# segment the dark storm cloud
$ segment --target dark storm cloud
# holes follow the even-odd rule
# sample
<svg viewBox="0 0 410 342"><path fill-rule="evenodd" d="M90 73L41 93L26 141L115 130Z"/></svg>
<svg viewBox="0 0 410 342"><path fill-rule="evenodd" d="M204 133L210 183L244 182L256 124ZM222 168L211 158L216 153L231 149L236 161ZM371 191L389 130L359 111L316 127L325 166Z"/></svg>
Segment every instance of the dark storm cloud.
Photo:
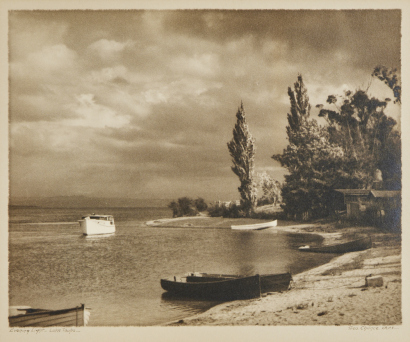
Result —
<svg viewBox="0 0 410 342"><path fill-rule="evenodd" d="M347 50L352 53L352 63L365 67L373 67L375 63L380 63L380 55L386 65L399 65L400 28L401 10L241 10L237 11L225 10L207 11L203 10L183 11L171 12L164 22L167 29L174 30L180 34L194 36L218 41L222 43L248 35L255 37L255 48L260 49L266 40L279 40L287 43L294 52L287 57L293 60L300 58L298 51L308 50L315 54L330 54L338 50Z"/></svg>

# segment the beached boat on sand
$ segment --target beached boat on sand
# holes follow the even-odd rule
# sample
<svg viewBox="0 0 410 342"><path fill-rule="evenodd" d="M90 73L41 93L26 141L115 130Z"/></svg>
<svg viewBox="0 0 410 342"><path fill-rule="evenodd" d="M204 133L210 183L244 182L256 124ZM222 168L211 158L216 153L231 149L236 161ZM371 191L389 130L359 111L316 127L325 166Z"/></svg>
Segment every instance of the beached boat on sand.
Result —
<svg viewBox="0 0 410 342"><path fill-rule="evenodd" d="M161 287L168 292L186 297L213 300L219 300L224 301L255 298L260 296L260 280L259 275L244 277L234 277L230 278L216 277L199 277L190 275L192 276L178 277L173 279L161 279Z"/></svg>
<svg viewBox="0 0 410 342"><path fill-rule="evenodd" d="M300 251L310 252L327 253L344 253L363 250L368 249L372 247L372 242L370 237L367 237L359 239L343 243L328 245L320 246L316 247L306 246L299 247Z"/></svg>
<svg viewBox="0 0 410 342"><path fill-rule="evenodd" d="M80 227L84 235L96 235L111 234L115 233L116 228L115 226L114 219L112 215L97 215L93 214L82 217L82 220L79 220Z"/></svg>
<svg viewBox="0 0 410 342"><path fill-rule="evenodd" d="M288 272L289 273L275 274L267 274L259 275L260 279L261 293L272 292L283 291L288 289L292 280L292 275ZM217 281L225 279L234 279L243 277L245 276L235 275L215 274L194 272L187 275L188 281L194 282L198 282Z"/></svg>
<svg viewBox="0 0 410 342"><path fill-rule="evenodd" d="M86 309L84 304L77 307L59 310L53 310L35 309L25 306L9 307L9 316L8 318L10 327L39 327L62 326L86 326L88 323L90 315L89 309Z"/></svg>
<svg viewBox="0 0 410 342"><path fill-rule="evenodd" d="M161 285L163 289L173 294L186 297L206 299L209 300L220 300L224 301L255 298L260 297L262 293L288 290L292 278L290 273L280 274L246 276L217 274L201 273L194 272L182 277L175 277L172 279L161 279Z"/></svg>
<svg viewBox="0 0 410 342"><path fill-rule="evenodd" d="M265 229L277 226L277 220L272 221L257 224L243 225L233 225L232 224L231 229L238 230L258 230Z"/></svg>
<svg viewBox="0 0 410 342"><path fill-rule="evenodd" d="M293 279L290 273L284 273L280 274L272 274L260 275L261 293L274 292L286 291L290 288L291 282Z"/></svg>

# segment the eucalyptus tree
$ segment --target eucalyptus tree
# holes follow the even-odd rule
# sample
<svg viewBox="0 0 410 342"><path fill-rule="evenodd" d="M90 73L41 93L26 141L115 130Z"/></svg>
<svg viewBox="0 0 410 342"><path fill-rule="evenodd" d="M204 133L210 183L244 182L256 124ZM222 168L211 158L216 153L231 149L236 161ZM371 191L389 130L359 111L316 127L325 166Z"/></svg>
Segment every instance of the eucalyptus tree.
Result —
<svg viewBox="0 0 410 342"><path fill-rule="evenodd" d="M369 96L365 90L360 89L354 92L345 91L344 96L329 95L327 101L334 109L323 109L323 105L317 105L320 109L319 116L325 118L328 124L327 128L330 134L330 142L337 144L343 148L345 158L344 169L349 175L350 181L349 188L370 188L377 170L381 170L387 188L398 188L401 175L401 166L400 135L396 128L397 121L385 114L385 110L390 100L389 98L382 100ZM397 86L393 86L397 94ZM399 95L396 102L400 102Z"/></svg>
<svg viewBox="0 0 410 342"><path fill-rule="evenodd" d="M401 159L402 155L401 148L401 135L398 129L390 130L388 137L385 141L384 148L380 153L380 164L379 166L384 175L386 188L396 190L401 189L402 168ZM396 68L390 68L380 65L375 67L372 76L377 78L382 81L393 91L394 103L401 105L401 78ZM385 101L389 101L388 97Z"/></svg>
<svg viewBox="0 0 410 342"><path fill-rule="evenodd" d="M372 74L373 77L377 77L380 80L384 82L393 92L395 99L394 103L400 103L401 105L401 81L396 68L388 68L384 66L380 65L376 66Z"/></svg>
<svg viewBox="0 0 410 342"><path fill-rule="evenodd" d="M231 166L232 171L239 177L240 183L240 187L238 188L241 198L241 204L248 218L252 213L256 205L257 197L257 186L254 180L254 169L255 147L255 141L250 132L246 119L243 103L241 101L241 105L238 109L236 116L237 120L233 130L233 137L231 141L227 143L229 152L232 158L233 167Z"/></svg>

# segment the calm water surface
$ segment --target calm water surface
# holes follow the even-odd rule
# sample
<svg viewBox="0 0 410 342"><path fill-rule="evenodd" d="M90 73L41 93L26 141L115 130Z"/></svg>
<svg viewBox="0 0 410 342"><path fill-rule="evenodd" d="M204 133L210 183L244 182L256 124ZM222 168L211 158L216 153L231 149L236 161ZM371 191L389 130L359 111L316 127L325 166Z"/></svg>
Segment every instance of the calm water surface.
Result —
<svg viewBox="0 0 410 342"><path fill-rule="evenodd" d="M10 208L9 216L9 305L27 305L38 308L55 309L75 306L82 303L91 308L90 326L144 326L160 324L204 311L219 303L217 302L173 299L164 294L159 279L192 271L234 274L279 273L290 271L295 274L329 261L334 255L309 254L297 251L297 246L313 241L318 238L308 235L275 234L267 230L249 232L226 229L159 228L146 226L144 222L172 216L168 208L131 208L99 209L97 213L114 215L117 229L116 234L105 237L83 237L77 220L96 209L66 209Z"/></svg>

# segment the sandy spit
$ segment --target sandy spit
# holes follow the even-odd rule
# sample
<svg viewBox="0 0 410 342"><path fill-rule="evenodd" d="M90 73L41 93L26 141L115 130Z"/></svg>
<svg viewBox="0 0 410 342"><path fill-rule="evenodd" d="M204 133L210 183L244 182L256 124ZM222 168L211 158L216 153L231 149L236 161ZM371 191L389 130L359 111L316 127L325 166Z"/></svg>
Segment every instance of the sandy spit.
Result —
<svg viewBox="0 0 410 342"><path fill-rule="evenodd" d="M353 227L337 229L327 226L324 230L323 225L313 224L269 228L273 230L284 231L292 233L309 233L322 235L327 243L343 240L343 237L353 233L357 235L371 234L374 238L373 248L365 251L348 253L335 258L329 263L293 276L293 283L290 290L282 293L268 293L257 299L236 301L224 303L212 308L204 313L166 324L169 326L264 326L321 325L333 326L346 325L400 325L402 321L402 303L401 240L399 236L390 233L380 232L370 227ZM376 287L366 286L366 276L380 276L383 280L383 285ZM171 220L162 220L162 222L155 221L154 225L169 224ZM194 220L188 224L193 225Z"/></svg>
<svg viewBox="0 0 410 342"><path fill-rule="evenodd" d="M371 250L346 254L333 260L327 264L294 276L294 282L290 291L279 293L272 293L265 295L261 298L252 300L228 302L215 307L202 314L169 324L170 325L186 326L215 325L221 326L252 325L392 325L401 324L402 320L401 311L401 254L397 254L398 248L376 248ZM365 287L365 279L367 275L382 276L384 285L380 287Z"/></svg>

